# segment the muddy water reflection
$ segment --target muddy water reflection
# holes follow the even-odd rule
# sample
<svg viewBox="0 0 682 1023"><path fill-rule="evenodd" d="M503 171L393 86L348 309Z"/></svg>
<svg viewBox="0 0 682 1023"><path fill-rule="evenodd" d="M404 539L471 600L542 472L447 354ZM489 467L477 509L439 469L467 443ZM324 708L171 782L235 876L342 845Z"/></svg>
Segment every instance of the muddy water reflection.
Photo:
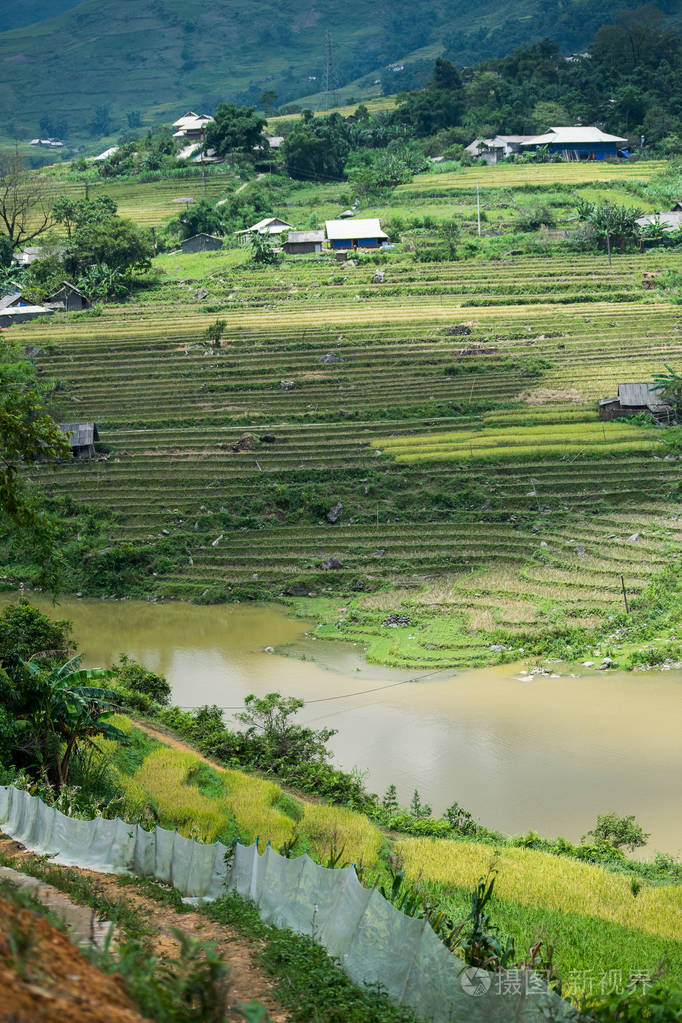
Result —
<svg viewBox="0 0 682 1023"><path fill-rule="evenodd" d="M367 665L354 647L306 639L304 624L290 620L279 608L256 606L205 607L73 601L60 604L58 614L74 621L74 633L88 665L109 664L123 651L169 678L177 704L238 706L249 691L261 694L275 690L311 701L302 713L307 723L340 729L331 744L339 764L366 770L368 786L378 792L394 781L404 802L416 787L437 813L456 798L484 823L513 834L532 829L575 839L590 827L598 812L634 813L652 835L651 847L678 854L682 849L682 672L627 673L617 672L519 682L510 667L448 673L355 696L351 694L411 678L413 674ZM264 653L265 646L284 647L285 656Z"/></svg>

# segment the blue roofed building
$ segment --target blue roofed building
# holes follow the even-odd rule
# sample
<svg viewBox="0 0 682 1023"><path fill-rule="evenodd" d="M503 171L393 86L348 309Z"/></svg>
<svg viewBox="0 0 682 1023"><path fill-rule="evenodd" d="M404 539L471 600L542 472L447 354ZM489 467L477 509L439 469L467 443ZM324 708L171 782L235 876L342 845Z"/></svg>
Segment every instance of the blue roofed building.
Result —
<svg viewBox="0 0 682 1023"><path fill-rule="evenodd" d="M388 241L388 236L383 232L378 218L370 218L368 219L350 219L327 221L325 225L327 237L331 248L337 250L364 248L377 248Z"/></svg>
<svg viewBox="0 0 682 1023"><path fill-rule="evenodd" d="M621 155L628 155L623 151L628 144L627 139L605 133L596 127L571 126L573 127L551 127L545 134L531 138L521 144L520 148L524 152L534 152L544 147L549 154L558 154L567 160L597 160L614 159Z"/></svg>

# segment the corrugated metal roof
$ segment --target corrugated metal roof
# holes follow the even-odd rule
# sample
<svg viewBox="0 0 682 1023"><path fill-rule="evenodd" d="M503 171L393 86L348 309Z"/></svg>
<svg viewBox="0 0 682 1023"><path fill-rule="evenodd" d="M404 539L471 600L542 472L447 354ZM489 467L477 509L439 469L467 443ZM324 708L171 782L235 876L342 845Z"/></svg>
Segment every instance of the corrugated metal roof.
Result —
<svg viewBox="0 0 682 1023"><path fill-rule="evenodd" d="M50 315L54 312L52 309L40 306L27 305L21 306L13 306L2 309L2 317L6 317L21 316L29 314L33 316L46 315Z"/></svg>
<svg viewBox="0 0 682 1023"><path fill-rule="evenodd" d="M13 306L17 305L21 300L21 296L18 292L14 294L6 295L0 297L0 309L6 309Z"/></svg>
<svg viewBox="0 0 682 1023"><path fill-rule="evenodd" d="M674 211L650 214L644 215L637 219L636 223L640 226L659 223L664 227L672 229L682 226L682 210Z"/></svg>
<svg viewBox="0 0 682 1023"><path fill-rule="evenodd" d="M623 407L647 407L651 405L657 405L661 404L662 400L659 394L659 389L656 384L645 382L633 382L629 383L623 383L618 385L618 397Z"/></svg>
<svg viewBox="0 0 682 1023"><path fill-rule="evenodd" d="M72 448L92 445L94 442L99 440L99 435L96 423L92 422L81 423L59 424L59 428L63 435L67 438L69 443Z"/></svg>
<svg viewBox="0 0 682 1023"><path fill-rule="evenodd" d="M571 126L569 127L551 127L547 133L531 138L522 145L529 145L563 144L568 145L592 144L612 142L619 143L626 143L627 139L608 134L593 126Z"/></svg>
<svg viewBox="0 0 682 1023"><path fill-rule="evenodd" d="M293 243L297 244L304 243L322 243L324 239L324 230L310 230L308 231L290 231L288 235L288 243Z"/></svg>
<svg viewBox="0 0 682 1023"><path fill-rule="evenodd" d="M327 221L325 225L328 240L354 240L374 238L380 239L389 237L382 231L379 218L371 218L367 219L355 219Z"/></svg>

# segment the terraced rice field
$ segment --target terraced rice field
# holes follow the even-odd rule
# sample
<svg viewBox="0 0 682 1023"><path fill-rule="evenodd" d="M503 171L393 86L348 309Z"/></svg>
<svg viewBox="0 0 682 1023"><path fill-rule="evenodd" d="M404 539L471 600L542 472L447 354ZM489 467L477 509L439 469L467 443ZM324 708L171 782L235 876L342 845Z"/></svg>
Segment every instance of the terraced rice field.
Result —
<svg viewBox="0 0 682 1023"><path fill-rule="evenodd" d="M184 199L190 198L197 200L204 198L215 201L223 198L234 190L236 179L229 174L212 170L208 173L205 183L198 174L188 179L176 178L144 183L104 179L87 183L87 193L91 199L102 193L109 195L117 202L119 215L128 218L145 227L157 226L170 217L178 215L185 206ZM58 179L53 184L54 197L64 195L75 198L83 198L86 193L86 185L81 181L64 180Z"/></svg>
<svg viewBox="0 0 682 1023"><path fill-rule="evenodd" d="M561 619L568 625L593 625L621 607L623 577L630 597L642 592L682 548L682 525L678 506L680 465L654 428L598 421L597 402L626 380L644 380L682 357L682 314L656 290L644 290L642 274L657 275L673 264L667 250L613 256L569 253L556 244L537 256L497 250L497 258L431 263L416 262L404 246L382 256L385 282L374 285L375 257L362 255L353 266L327 258L286 259L270 269L244 265L238 252L161 257L162 284L126 303L12 328L18 343L42 347L38 371L54 384L53 408L60 421L95 420L106 450L96 462L37 468L32 476L50 497L75 497L107 522L108 542L151 552L157 573L142 584L150 595L209 600L305 593L345 596L352 614L335 608L327 634L359 637L383 661L418 665L473 664L490 660L490 633L544 631ZM647 178L661 169L660 163L471 167L455 174L424 174L403 189L468 188L480 178L488 190ZM101 185L141 222L178 212L171 199L198 191L182 181L112 188ZM403 599L416 609L409 638L381 628L385 612ZM227 322L222 345L214 350L200 336L218 318ZM213 197L232 185L216 176L207 183ZM334 524L327 513L339 500L344 508ZM328 186L320 186L319 201L329 201ZM209 294L193 298L200 284Z"/></svg>
<svg viewBox="0 0 682 1023"><path fill-rule="evenodd" d="M521 188L525 186L538 187L566 184L573 185L608 182L629 179L647 180L662 170L664 165L662 161L642 161L636 162L587 161L570 163L526 165L520 164L503 164L488 166L481 164L451 172L438 173L430 172L415 176L413 183L398 186L396 195L402 195L464 189L470 190L478 184L483 188Z"/></svg>
<svg viewBox="0 0 682 1023"><path fill-rule="evenodd" d="M625 379L644 379L682 354L682 323L678 309L641 290L642 270L662 265L662 256L617 259L611 271L598 256L548 262L526 258L506 263L396 267L400 289L367 287L367 266L338 272L327 264L211 278L206 306L178 299L108 307L100 317L76 316L15 328L18 342L44 347L40 373L62 382L54 397L62 421L94 419L110 453L99 461L34 472L51 495L75 494L91 508L113 516L110 538L149 546L172 539L177 555L153 583L157 594L223 599L235 593L281 593L302 580L318 594L354 585L375 589L390 579L416 599L445 610L445 624L427 624L412 644L411 663L474 663L489 657L480 629L542 627L559 605L577 623L619 606L622 574L634 595L663 569L670 544L679 550L682 528L674 495L681 473L653 430L598 422L595 403ZM215 352L197 340L218 314L229 321L222 348ZM335 525L327 521L326 510L341 499L344 513ZM325 572L321 565L332 555L343 563L342 570ZM380 593L363 599L368 614L385 599ZM254 445L236 453L232 447L246 432ZM488 303L472 309L464 305L475 294ZM554 288L565 288L564 301L553 304Z"/></svg>

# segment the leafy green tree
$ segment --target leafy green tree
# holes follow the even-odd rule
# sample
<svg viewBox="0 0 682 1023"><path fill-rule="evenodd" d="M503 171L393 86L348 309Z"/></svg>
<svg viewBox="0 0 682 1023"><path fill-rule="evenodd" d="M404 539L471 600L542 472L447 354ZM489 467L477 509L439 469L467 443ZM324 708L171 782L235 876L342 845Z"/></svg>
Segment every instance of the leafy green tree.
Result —
<svg viewBox="0 0 682 1023"><path fill-rule="evenodd" d="M110 111L108 105L98 105L95 109L89 127L91 136L104 136L108 135L111 129L111 124Z"/></svg>
<svg viewBox="0 0 682 1023"><path fill-rule="evenodd" d="M246 738L258 740L269 763L279 760L296 763L322 763L330 756L325 744L337 731L332 729L313 730L294 723L292 718L304 705L304 700L292 697L284 697L275 692L260 698L251 693L245 700L245 710L236 714L236 719L246 726Z"/></svg>
<svg viewBox="0 0 682 1023"><path fill-rule="evenodd" d="M25 463L40 459L57 460L71 455L70 447L54 421L43 408L31 367L19 358L17 351L10 343L3 340L0 344L0 518L7 520L31 541L35 560L41 564L43 580L55 586L58 575L58 559L55 549L55 524L36 504L35 500L23 485L22 470Z"/></svg>
<svg viewBox="0 0 682 1023"><path fill-rule="evenodd" d="M197 202L188 206L187 210L179 216L177 221L182 238L189 238L201 232L214 233L220 233L224 230L223 223L222 207L218 208L208 200L202 199Z"/></svg>
<svg viewBox="0 0 682 1023"><path fill-rule="evenodd" d="M227 321L222 319L216 319L216 321L208 326L202 335L202 339L213 346L219 345L227 326Z"/></svg>
<svg viewBox="0 0 682 1023"><path fill-rule="evenodd" d="M153 672L123 654L112 670L112 677L116 678L117 682L126 689L146 695L161 705L169 705L171 695L171 688L165 676Z"/></svg>
<svg viewBox="0 0 682 1023"><path fill-rule="evenodd" d="M141 270L150 267L153 251L152 244L148 232L130 220L113 216L110 220L99 223L87 223L75 231L67 248L64 262L70 273L77 276L94 264L105 264L114 270L125 270L130 269Z"/></svg>
<svg viewBox="0 0 682 1023"><path fill-rule="evenodd" d="M0 235L0 268L6 268L10 266L12 262L13 252L13 248L11 240L8 236L3 234L4 235Z"/></svg>
<svg viewBox="0 0 682 1023"><path fill-rule="evenodd" d="M399 811L399 801L396 786L392 783L387 789L382 799L382 805L385 810L393 815Z"/></svg>
<svg viewBox="0 0 682 1023"><path fill-rule="evenodd" d="M64 224L67 232L67 236L70 240L73 231L90 224L98 224L107 222L115 216L118 208L116 201L106 194L102 194L93 199L75 199L65 195L57 198L52 206L52 217L55 222Z"/></svg>
<svg viewBox="0 0 682 1023"><path fill-rule="evenodd" d="M206 147L214 149L218 155L225 156L235 152L249 152L259 145L267 145L266 140L261 136L266 123L265 119L257 115L254 107L238 107L232 103L220 103L215 111L214 122L207 125L205 135Z"/></svg>
<svg viewBox="0 0 682 1023"><path fill-rule="evenodd" d="M65 657L74 651L70 623L65 620L53 620L31 604L27 599L23 598L16 603L8 604L0 614L0 665L15 682L23 676L22 663L40 654L51 657Z"/></svg>
<svg viewBox="0 0 682 1023"><path fill-rule="evenodd" d="M637 848L645 845L650 837L636 821L634 815L620 817L612 811L598 816L594 828L587 832L587 836L583 836L583 842L588 836L592 836L595 840L607 843L616 849L628 848L632 852Z"/></svg>
<svg viewBox="0 0 682 1023"><path fill-rule="evenodd" d="M445 245L450 259L456 259L457 246L461 231L460 224L452 218L439 223L438 228L438 233Z"/></svg>
<svg viewBox="0 0 682 1023"><path fill-rule="evenodd" d="M345 165L350 151L351 129L337 112L325 117L314 118L310 111L305 111L302 117L287 136L281 148L287 170L291 177L304 180L339 180L343 177Z"/></svg>
<svg viewBox="0 0 682 1023"><path fill-rule="evenodd" d="M415 789L410 803L409 812L416 818L421 819L430 817L432 812L431 808L427 803L422 803L420 795L417 789Z"/></svg>
<svg viewBox="0 0 682 1023"><path fill-rule="evenodd" d="M10 710L14 712L18 728L20 746L28 756L33 755L40 771L50 783L62 789L68 782L73 759L84 746L94 745L94 737L98 735L124 743L128 741L125 734L106 720L114 713L110 702L116 698L115 692L91 684L112 677L108 669L79 669L80 655L47 672L36 661L23 662L31 683L13 696L3 694Z"/></svg>
<svg viewBox="0 0 682 1023"><path fill-rule="evenodd" d="M265 112L267 116L272 116L277 106L278 95L276 91L272 89L268 89L263 92L258 101L259 105Z"/></svg>

